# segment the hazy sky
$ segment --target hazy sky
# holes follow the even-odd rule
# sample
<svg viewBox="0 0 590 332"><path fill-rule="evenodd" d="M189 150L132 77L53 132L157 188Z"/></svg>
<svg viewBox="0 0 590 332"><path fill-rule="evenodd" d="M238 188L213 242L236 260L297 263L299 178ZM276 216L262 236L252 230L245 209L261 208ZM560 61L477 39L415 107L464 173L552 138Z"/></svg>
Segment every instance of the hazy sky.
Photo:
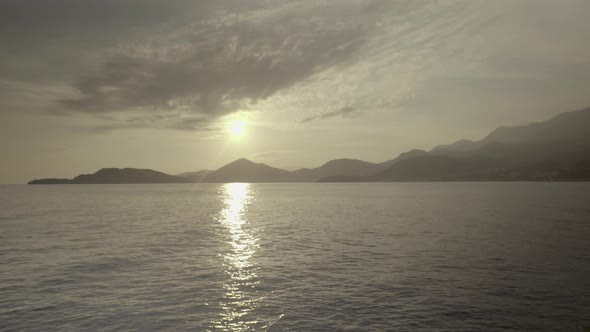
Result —
<svg viewBox="0 0 590 332"><path fill-rule="evenodd" d="M524 124L590 106L590 0L432 0L235 1L87 0L0 0L0 183L16 183L42 177L69 177L107 167L132 167L151 168L171 173L218 167L241 156L287 169L318 166L331 158L346 157L382 162L412 148L426 149L463 138L480 139L497 126ZM244 135L233 138L226 129L238 120L244 124Z"/></svg>

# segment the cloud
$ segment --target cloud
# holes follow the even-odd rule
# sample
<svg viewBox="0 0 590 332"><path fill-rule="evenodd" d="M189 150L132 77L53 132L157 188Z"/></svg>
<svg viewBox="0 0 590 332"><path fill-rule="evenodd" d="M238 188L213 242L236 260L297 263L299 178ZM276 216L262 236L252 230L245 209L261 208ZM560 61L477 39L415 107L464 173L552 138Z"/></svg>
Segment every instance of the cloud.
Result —
<svg viewBox="0 0 590 332"><path fill-rule="evenodd" d="M261 152L250 156L254 159L265 159L274 160L278 157L285 154L293 152L292 150L279 150L275 151L271 151Z"/></svg>
<svg viewBox="0 0 590 332"><path fill-rule="evenodd" d="M287 156L293 155L293 153L297 151L293 150L273 150L271 151L266 151L257 153L249 156L249 158L256 162L260 162L271 163L279 161L279 162Z"/></svg>
<svg viewBox="0 0 590 332"><path fill-rule="evenodd" d="M0 89L0 99L12 109L35 110L51 108L53 113L111 119L107 128L168 128L184 130L205 130L219 118L237 111L258 111L266 121L307 123L349 115L394 110L409 94L434 112L446 101L454 99L452 109L462 109L461 101L466 96L487 95L497 90L500 99L507 94L499 89L507 86L504 76L519 75L526 86L548 82L559 86L563 95L570 84L580 91L578 99L582 100L589 78L588 61L590 49L584 41L590 27L583 15L589 4L583 0L554 1L548 0L522 1L515 5L512 1L340 0L329 1L239 0L170 0L109 0L85 2L74 0L54 0L49 3L30 0L7 0L0 3L0 62L7 65L0 67L0 80L11 83ZM40 87L44 85L53 86L51 93L28 98L24 86ZM476 81L490 82L491 87L478 87L461 83L461 77L475 77ZM534 90L523 98L533 101L527 108L534 109Z"/></svg>
<svg viewBox="0 0 590 332"><path fill-rule="evenodd" d="M122 128L147 127L201 130L217 118L237 111L260 110L268 114L277 109L290 109L294 116L304 110L317 114L334 103L331 99L340 99L347 107L324 114L307 116L302 123L349 114L388 108L413 89L413 82L418 76L415 70L428 55L432 59L441 53L434 50L442 37L455 33L465 19L455 19L462 14L460 3L434 5L428 1L401 0L393 2L384 0L359 1L355 0L286 2L282 1L172 1L165 4L159 1L107 0L84 6L72 0L58 0L50 5L25 0L9 2L3 9L7 20L0 24L7 28L8 44L24 60L34 53L49 55L22 62L10 59L19 66L47 61L41 70L30 70L26 76L75 77L71 86L78 94L57 100L60 114L83 114L99 117L116 113ZM19 51L19 34L31 39L37 49L27 54ZM50 57L54 53L60 54L59 61ZM65 39L50 36L67 35Z"/></svg>
<svg viewBox="0 0 590 332"><path fill-rule="evenodd" d="M325 119L334 117L345 116L355 112L357 111L353 108L349 106L345 106L343 107L333 111L308 117L304 119L299 122L301 124L308 123L317 120Z"/></svg>
<svg viewBox="0 0 590 332"><path fill-rule="evenodd" d="M287 89L328 68L345 64L365 42L366 30L352 18L353 13L342 12L347 6L331 5L321 11L316 7L304 4L289 4L262 9L221 14L167 30L141 43L124 45L107 61L94 70L84 74L75 81L74 86L79 93L75 98L62 99L58 102L69 111L93 114L120 112L140 112L147 115L180 112L190 115L185 122L172 127L184 129L198 128L200 124L240 110L246 110L282 90Z"/></svg>
<svg viewBox="0 0 590 332"><path fill-rule="evenodd" d="M145 128L166 129L164 128L185 131L198 131L204 133L210 133L218 130L217 126L211 126L209 122L198 116L194 116L190 114L185 114L181 112L169 112L145 114L141 112L127 112L123 113L98 114L91 114L90 117L95 120L93 124L89 125L84 125L83 129L90 132L101 133L122 129L138 129ZM86 115L81 118L88 120L89 116Z"/></svg>
<svg viewBox="0 0 590 332"><path fill-rule="evenodd" d="M65 98L73 94L71 87L60 82L41 82L43 83L22 81L6 80L0 79L0 114L12 112L26 112L35 109L55 110L55 105L53 100L57 98Z"/></svg>

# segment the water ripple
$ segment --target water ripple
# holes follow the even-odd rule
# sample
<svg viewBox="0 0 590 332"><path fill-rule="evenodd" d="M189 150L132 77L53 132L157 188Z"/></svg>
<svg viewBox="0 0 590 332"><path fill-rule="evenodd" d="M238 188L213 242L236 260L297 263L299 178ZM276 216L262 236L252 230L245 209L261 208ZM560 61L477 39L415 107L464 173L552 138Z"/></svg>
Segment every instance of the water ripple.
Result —
<svg viewBox="0 0 590 332"><path fill-rule="evenodd" d="M590 309L590 227L587 203L590 199L590 184L481 184L425 183L421 184L269 184L104 186L10 187L20 192L0 197L0 299L0 331L388 331L431 331L516 330L575 331L587 325Z"/></svg>

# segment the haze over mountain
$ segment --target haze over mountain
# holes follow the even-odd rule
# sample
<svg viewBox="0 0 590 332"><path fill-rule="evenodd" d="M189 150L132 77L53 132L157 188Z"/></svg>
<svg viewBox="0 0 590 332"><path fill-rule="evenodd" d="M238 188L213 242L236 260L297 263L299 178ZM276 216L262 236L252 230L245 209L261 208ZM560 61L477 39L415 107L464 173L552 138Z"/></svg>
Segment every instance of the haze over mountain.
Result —
<svg viewBox="0 0 590 332"><path fill-rule="evenodd" d="M353 159L337 159L329 161L317 168L301 169L291 172L261 163L256 163L244 158L232 162L214 171L206 170L184 173L174 176L151 170L129 169L103 169L93 174L76 176L73 180L63 179L44 179L31 181L30 184L83 183L175 183L198 182L290 182L391 181L513 180L590 180L590 107L579 111L563 113L549 120L525 126L498 128L481 140L476 142L464 140L451 144L437 146L429 152L415 149L401 154L396 158L380 163L374 163Z"/></svg>

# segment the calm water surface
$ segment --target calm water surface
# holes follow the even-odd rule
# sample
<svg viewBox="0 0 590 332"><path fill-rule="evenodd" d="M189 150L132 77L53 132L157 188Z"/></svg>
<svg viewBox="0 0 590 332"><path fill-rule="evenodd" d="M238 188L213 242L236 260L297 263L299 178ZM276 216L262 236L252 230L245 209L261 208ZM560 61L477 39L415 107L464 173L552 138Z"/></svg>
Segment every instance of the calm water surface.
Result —
<svg viewBox="0 0 590 332"><path fill-rule="evenodd" d="M590 321L590 183L383 183L379 184L244 184L0 186L0 331L411 331L578 330Z"/></svg>

